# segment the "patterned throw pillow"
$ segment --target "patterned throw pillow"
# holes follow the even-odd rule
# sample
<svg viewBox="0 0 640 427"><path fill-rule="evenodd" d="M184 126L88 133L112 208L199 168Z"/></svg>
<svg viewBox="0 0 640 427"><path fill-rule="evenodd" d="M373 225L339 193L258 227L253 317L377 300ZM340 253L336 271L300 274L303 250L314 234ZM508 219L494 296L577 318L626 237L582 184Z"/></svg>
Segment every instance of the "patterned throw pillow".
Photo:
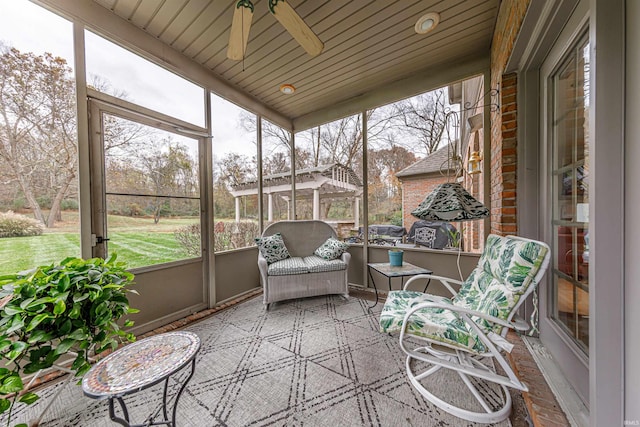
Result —
<svg viewBox="0 0 640 427"><path fill-rule="evenodd" d="M314 254L326 260L331 260L335 259L339 257L349 248L349 244L338 240L330 236L322 245L315 250Z"/></svg>
<svg viewBox="0 0 640 427"><path fill-rule="evenodd" d="M281 260L289 258L290 255L285 245L281 233L276 233L276 234L255 239L257 245L261 253L269 264Z"/></svg>

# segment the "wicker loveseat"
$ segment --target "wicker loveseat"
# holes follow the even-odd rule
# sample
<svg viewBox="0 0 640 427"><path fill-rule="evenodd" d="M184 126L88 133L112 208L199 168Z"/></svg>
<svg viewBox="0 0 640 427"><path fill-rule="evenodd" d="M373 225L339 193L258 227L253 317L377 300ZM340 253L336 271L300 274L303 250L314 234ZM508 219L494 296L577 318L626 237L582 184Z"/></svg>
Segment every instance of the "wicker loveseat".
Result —
<svg viewBox="0 0 640 427"><path fill-rule="evenodd" d="M287 249L291 257L269 264L261 252L258 253L258 264L263 292L263 302L267 305L274 302L290 299L329 294L340 294L348 296L348 287L347 274L350 257L349 252L344 252L339 258L328 261L314 255L314 251L319 247L330 237L336 238L336 233L330 225L322 221L311 220L309 221L282 221L271 224L264 230L262 237L271 236L277 233L281 234Z"/></svg>

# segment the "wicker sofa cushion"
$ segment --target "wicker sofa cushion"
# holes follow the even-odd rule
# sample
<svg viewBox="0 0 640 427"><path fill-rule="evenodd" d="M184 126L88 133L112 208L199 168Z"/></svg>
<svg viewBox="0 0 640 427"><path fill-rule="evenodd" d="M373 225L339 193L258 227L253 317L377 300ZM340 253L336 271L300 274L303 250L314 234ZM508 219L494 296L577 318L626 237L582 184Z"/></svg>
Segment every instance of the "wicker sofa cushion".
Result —
<svg viewBox="0 0 640 427"><path fill-rule="evenodd" d="M302 257L292 257L271 263L268 267L268 274L273 276L292 275L309 273L309 269L307 265Z"/></svg>
<svg viewBox="0 0 640 427"><path fill-rule="evenodd" d="M313 273L345 270L347 267L346 263L339 259L326 260L316 255L311 255L313 256L304 257L304 261L309 269L309 272Z"/></svg>
<svg viewBox="0 0 640 427"><path fill-rule="evenodd" d="M345 270L348 266L341 260L337 259L327 261L315 255L312 255L307 257L292 257L272 263L268 267L268 274L273 276L292 275L310 273L314 273Z"/></svg>

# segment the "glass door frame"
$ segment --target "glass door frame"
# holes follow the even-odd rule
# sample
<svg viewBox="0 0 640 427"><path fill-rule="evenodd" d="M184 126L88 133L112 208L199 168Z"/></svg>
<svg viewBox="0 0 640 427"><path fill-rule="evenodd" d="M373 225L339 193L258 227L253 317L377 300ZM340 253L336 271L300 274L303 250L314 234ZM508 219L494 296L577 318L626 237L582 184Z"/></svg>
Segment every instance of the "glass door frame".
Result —
<svg viewBox="0 0 640 427"><path fill-rule="evenodd" d="M540 144L539 148L540 182L539 224L543 241L556 243L552 227L553 211L556 207L552 199L554 192L551 188L555 181L552 175L553 167L552 163L553 157L553 108L554 102L552 78L566 58L567 53L573 50L588 30L589 15L588 2L580 1L541 65L539 74L540 114ZM540 290L540 313L539 320L541 341L553 356L555 361L584 404L589 406L589 355L566 333L566 327L561 326L552 316L555 306L552 278L552 268ZM557 257L557 247L553 247L552 257Z"/></svg>
<svg viewBox="0 0 640 427"><path fill-rule="evenodd" d="M557 91L562 90L558 77L564 70L566 65L572 62L577 66L573 71L578 71L577 52L590 45L587 28L564 53L558 64L548 77L548 89L547 106L552 105L547 112L548 118L547 134L548 138L547 143L551 145L549 152L549 175L551 210L551 225L552 247L555 254L552 261L550 274L551 280L549 299L549 315L556 323L583 352L588 356L588 345L580 341L579 306L579 291L587 292L587 309L589 288L588 273L580 260L584 255L588 269L588 252L583 252L588 246L588 213L579 212L579 200L578 187L583 183L587 183L587 211L588 206L589 157L578 158L576 142L579 138L577 125L573 126L570 141L564 140L561 133L564 128L559 128L557 115L564 112L559 111L561 101ZM571 314L575 323L570 330L569 319L565 322L560 319L560 279L572 286L573 306ZM560 228L570 230L568 247L561 245ZM565 177L570 178L569 191L567 195L560 194L560 186L565 187ZM563 147L566 158L568 147L571 152L569 160L565 159L560 165ZM588 130L583 135L583 141L588 150L589 139ZM566 263L569 252L570 267L559 265L562 257ZM582 167L583 179L578 178L580 166ZM566 202L560 206L560 199L563 195ZM578 123L578 116L573 116L574 121ZM580 279L581 272L587 279ZM563 115L563 121L567 116L566 110ZM578 236L581 229L584 236ZM588 330L588 316L586 326ZM572 144L569 148L566 143ZM559 146L564 142L564 147ZM577 250L582 247L582 251Z"/></svg>

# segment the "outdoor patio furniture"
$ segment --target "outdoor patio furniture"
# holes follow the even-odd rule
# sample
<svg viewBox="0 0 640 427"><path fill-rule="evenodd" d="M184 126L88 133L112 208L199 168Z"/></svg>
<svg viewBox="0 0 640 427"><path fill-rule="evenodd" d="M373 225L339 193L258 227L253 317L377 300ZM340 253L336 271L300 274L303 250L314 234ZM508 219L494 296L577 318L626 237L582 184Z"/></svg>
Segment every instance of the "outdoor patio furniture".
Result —
<svg viewBox="0 0 640 427"><path fill-rule="evenodd" d="M409 277L421 274L432 274L433 271L406 262L399 266L392 266L387 262L385 263L368 263L367 265L368 275L375 292L375 297L374 304L368 307L370 309L374 307L378 304L378 289L375 282L372 270L387 278L390 293L392 289L391 284L392 277L400 277L403 286L405 277ZM429 281L425 287L425 292L430 281Z"/></svg>
<svg viewBox="0 0 640 427"><path fill-rule="evenodd" d="M176 413L179 400L187 384L195 373L196 356L201 346L200 338L193 332L175 331L149 337L118 349L92 367L82 380L82 387L85 395L94 399L109 399L109 415L111 420L123 426L136 427L155 425L165 425L176 427ZM123 397L146 389L164 380L162 403L142 424L130 424L130 418ZM169 379L188 365L192 366L188 376L179 380L181 384L174 396L171 410L168 397ZM116 414L114 400L121 406L122 418Z"/></svg>
<svg viewBox="0 0 640 427"><path fill-rule="evenodd" d="M262 238L280 233L289 256L279 261L269 263L260 250L258 254L258 263L261 283L263 287L263 302L269 307L269 303L290 299L329 294L342 294L348 297L348 288L347 273L351 255L345 251L337 259L326 260L313 253L330 238L337 238L335 230L327 223L317 220L305 221L282 221L274 223L265 228Z"/></svg>
<svg viewBox="0 0 640 427"><path fill-rule="evenodd" d="M384 225L368 225L368 232L369 244L390 245L394 246L402 242L403 238L407 233L405 227L386 224ZM364 237L363 227L358 227L358 235L357 237L360 243Z"/></svg>
<svg viewBox="0 0 640 427"><path fill-rule="evenodd" d="M432 221L420 220L413 223L408 234L407 241L409 243L413 243L433 249L442 249L448 246L450 242L450 234L457 232L456 227L450 223L442 221Z"/></svg>
<svg viewBox="0 0 640 427"><path fill-rule="evenodd" d="M477 265L465 282L433 275L417 275L407 281L403 290L390 292L380 317L380 330L385 333L400 332L400 347L406 355L406 372L413 386L429 401L447 412L469 421L487 423L505 420L511 412L511 398L506 386L528 392L527 386L518 378L501 352L510 352L513 346L505 337L509 329L524 331L529 330L529 323L516 316L517 309L535 289L547 269L550 257L549 247L544 243L518 237L490 235ZM429 377L443 367L456 372L482 407L482 412L462 408L433 394L425 384ZM449 298L408 290L413 282L423 279L438 279L451 294ZM496 383L502 390L502 402L484 398L483 393L491 384L477 386L479 382ZM496 373L493 361L498 362L505 375ZM451 285L461 285L457 293Z"/></svg>

